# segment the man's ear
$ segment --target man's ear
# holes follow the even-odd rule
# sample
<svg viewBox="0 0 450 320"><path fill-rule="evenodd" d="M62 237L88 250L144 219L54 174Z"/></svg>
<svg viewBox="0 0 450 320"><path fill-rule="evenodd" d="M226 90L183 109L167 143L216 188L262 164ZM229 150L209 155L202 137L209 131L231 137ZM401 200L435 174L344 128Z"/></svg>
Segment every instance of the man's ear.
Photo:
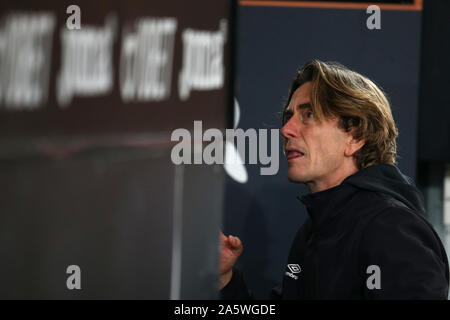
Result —
<svg viewBox="0 0 450 320"><path fill-rule="evenodd" d="M348 141L347 144L346 148L344 152L345 156L350 157L351 157L359 150L363 147L366 141L365 139L361 139L357 140L351 136L350 136Z"/></svg>

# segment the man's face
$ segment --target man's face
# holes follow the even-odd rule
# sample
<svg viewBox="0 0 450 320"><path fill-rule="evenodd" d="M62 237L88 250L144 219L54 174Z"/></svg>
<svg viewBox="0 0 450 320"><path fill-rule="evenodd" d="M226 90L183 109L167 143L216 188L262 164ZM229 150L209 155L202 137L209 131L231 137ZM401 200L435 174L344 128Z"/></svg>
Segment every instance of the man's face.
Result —
<svg viewBox="0 0 450 320"><path fill-rule="evenodd" d="M349 165L354 172L356 168L352 158L345 155L346 149L350 140L351 136L338 127L338 119L323 119L320 123L311 111L310 102L311 82L306 82L295 91L285 112L285 123L281 130L283 137L285 152L288 162L288 180L295 182L299 182L307 184L311 192L315 192L324 190L340 184L345 177L349 175L348 172Z"/></svg>

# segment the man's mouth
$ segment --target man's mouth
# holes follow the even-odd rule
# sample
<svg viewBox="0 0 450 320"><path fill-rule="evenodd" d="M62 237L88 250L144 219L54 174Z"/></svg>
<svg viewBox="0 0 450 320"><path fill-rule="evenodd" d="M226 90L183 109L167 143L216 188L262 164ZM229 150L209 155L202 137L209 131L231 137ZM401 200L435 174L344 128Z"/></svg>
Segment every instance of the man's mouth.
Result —
<svg viewBox="0 0 450 320"><path fill-rule="evenodd" d="M304 155L306 154L298 150L286 150L286 156L288 161L297 158L306 156Z"/></svg>

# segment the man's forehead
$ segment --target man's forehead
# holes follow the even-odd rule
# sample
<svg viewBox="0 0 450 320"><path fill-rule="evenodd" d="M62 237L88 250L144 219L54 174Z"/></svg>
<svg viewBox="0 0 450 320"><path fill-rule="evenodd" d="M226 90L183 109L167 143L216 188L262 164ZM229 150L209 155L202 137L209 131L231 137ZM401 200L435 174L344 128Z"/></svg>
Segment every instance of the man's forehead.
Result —
<svg viewBox="0 0 450 320"><path fill-rule="evenodd" d="M309 99L295 99L294 96L293 96L287 108L287 110L291 111L308 108L311 109L312 109L311 103L310 103Z"/></svg>
<svg viewBox="0 0 450 320"><path fill-rule="evenodd" d="M288 110L292 111L296 108L311 108L310 102L310 98L311 82L306 82L296 89L293 94L287 108Z"/></svg>

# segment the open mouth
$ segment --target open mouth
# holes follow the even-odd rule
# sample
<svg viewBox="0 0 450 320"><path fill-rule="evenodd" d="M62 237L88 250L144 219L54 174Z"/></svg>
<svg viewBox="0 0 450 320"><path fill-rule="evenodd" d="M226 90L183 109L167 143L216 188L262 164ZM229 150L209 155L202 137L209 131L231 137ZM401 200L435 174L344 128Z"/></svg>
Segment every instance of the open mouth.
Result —
<svg viewBox="0 0 450 320"><path fill-rule="evenodd" d="M301 157L303 157L306 155L303 152L295 150L287 150L286 152L287 160L290 160Z"/></svg>

